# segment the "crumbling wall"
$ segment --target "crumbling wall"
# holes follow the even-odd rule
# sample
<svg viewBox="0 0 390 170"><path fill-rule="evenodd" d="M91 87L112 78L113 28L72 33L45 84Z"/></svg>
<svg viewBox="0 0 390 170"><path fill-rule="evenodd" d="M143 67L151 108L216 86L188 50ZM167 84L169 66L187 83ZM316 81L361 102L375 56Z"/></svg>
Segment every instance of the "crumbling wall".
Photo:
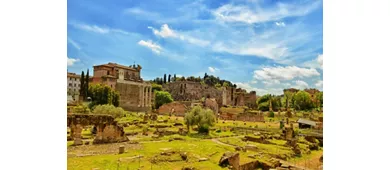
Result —
<svg viewBox="0 0 390 170"><path fill-rule="evenodd" d="M125 135L123 127L118 125L117 121L110 115L106 115L84 114L73 114L67 116L67 125L71 130L71 136L74 140L74 145L78 145L82 144L81 137L81 133L84 126L93 125L97 128L97 132L93 143L97 144L100 143L109 143L126 141L128 140Z"/></svg>
<svg viewBox="0 0 390 170"><path fill-rule="evenodd" d="M214 114L217 114L219 110L218 104L216 100L213 98L208 98L206 99L205 100L204 107L205 105L205 107L210 109L213 110Z"/></svg>
<svg viewBox="0 0 390 170"><path fill-rule="evenodd" d="M173 113L172 114L176 116L184 116L187 110L187 106L181 103L177 102L172 102L163 105L159 107L158 112L160 114L170 114L173 110Z"/></svg>

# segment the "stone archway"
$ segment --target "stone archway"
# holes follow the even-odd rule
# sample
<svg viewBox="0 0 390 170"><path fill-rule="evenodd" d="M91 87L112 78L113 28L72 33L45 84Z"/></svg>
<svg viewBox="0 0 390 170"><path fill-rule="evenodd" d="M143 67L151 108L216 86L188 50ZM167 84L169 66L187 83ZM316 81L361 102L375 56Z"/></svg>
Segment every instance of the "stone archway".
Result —
<svg viewBox="0 0 390 170"><path fill-rule="evenodd" d="M118 125L117 121L110 115L104 115L84 114L71 114L73 115L68 115L67 120L67 125L71 130L71 137L74 141L74 145L82 145L81 134L82 130L84 126L92 125L96 127L96 135L93 141L94 144L109 143L121 142L128 141L128 139L125 135L123 127Z"/></svg>

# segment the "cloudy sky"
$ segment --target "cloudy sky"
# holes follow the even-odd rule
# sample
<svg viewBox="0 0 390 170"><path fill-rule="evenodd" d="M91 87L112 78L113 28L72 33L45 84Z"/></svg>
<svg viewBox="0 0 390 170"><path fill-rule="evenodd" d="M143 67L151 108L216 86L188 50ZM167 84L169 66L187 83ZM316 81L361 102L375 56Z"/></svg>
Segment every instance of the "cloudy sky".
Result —
<svg viewBox="0 0 390 170"><path fill-rule="evenodd" d="M67 19L67 60L68 71L80 74L82 70L91 69L95 65L113 62L125 65L140 64L143 68L141 75L146 80L162 77L164 73L188 76L203 76L205 72L228 80L247 90L255 90L259 96L266 93L281 94L284 88L317 88L322 90L323 32L323 13L321 0L237 0L230 1L204 0L150 0L146 1L126 0L68 0Z"/></svg>

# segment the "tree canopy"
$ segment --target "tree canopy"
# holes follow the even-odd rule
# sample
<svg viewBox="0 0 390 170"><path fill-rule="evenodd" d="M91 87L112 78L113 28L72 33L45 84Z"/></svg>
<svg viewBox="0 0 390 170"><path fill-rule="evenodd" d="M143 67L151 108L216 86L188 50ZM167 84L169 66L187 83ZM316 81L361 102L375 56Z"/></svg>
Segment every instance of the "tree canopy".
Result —
<svg viewBox="0 0 390 170"><path fill-rule="evenodd" d="M169 92L161 91L155 91L155 108L157 109L164 104L169 103L173 101L173 99L170 93Z"/></svg>
<svg viewBox="0 0 390 170"><path fill-rule="evenodd" d="M119 93L108 86L103 84L90 84L89 86L88 93L92 100L92 101L90 104L90 108L91 108L96 105L100 105L109 104L116 106L119 106Z"/></svg>
<svg viewBox="0 0 390 170"><path fill-rule="evenodd" d="M208 133L210 127L212 127L215 123L215 117L213 111L209 109L204 109L200 106L196 106L192 108L190 112L186 113L185 118L184 116L185 124L186 124L188 129L191 127L196 125L198 128L198 132L203 133Z"/></svg>

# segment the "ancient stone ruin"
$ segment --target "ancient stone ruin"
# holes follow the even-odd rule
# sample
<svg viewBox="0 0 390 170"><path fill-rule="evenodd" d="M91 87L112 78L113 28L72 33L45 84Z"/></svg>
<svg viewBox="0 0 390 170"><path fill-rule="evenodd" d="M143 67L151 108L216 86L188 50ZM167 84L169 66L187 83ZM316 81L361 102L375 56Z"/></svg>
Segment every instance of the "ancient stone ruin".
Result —
<svg viewBox="0 0 390 170"><path fill-rule="evenodd" d="M177 102L172 102L163 105L159 107L158 112L160 114L172 114L176 116L184 116L188 108L187 107L187 106L181 103Z"/></svg>
<svg viewBox="0 0 390 170"><path fill-rule="evenodd" d="M205 107L210 109L213 110L214 114L217 114L219 111L219 109L217 101L213 98L209 98L205 99L204 105Z"/></svg>
<svg viewBox="0 0 390 170"><path fill-rule="evenodd" d="M86 114L71 114L73 115L68 115L67 120L67 125L71 130L71 137L74 141L74 145L82 145L81 134L84 126L92 125L96 127L96 135L93 141L93 144L110 143L128 141L128 139L125 134L123 127L118 125L118 124L111 115L106 115Z"/></svg>

